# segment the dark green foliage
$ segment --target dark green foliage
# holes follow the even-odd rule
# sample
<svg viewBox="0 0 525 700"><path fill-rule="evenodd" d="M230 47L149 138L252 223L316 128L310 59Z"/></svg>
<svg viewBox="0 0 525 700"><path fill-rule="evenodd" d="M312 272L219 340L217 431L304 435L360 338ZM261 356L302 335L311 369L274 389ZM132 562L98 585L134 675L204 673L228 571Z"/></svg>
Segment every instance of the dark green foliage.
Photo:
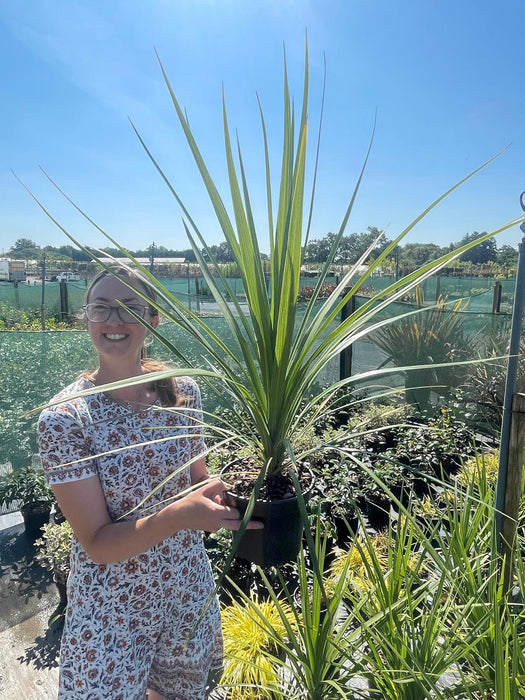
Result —
<svg viewBox="0 0 525 700"><path fill-rule="evenodd" d="M51 504L54 499L51 489L46 485L42 471L34 469L29 464L0 477L0 505L6 507L18 502L23 506L38 501L42 501Z"/></svg>

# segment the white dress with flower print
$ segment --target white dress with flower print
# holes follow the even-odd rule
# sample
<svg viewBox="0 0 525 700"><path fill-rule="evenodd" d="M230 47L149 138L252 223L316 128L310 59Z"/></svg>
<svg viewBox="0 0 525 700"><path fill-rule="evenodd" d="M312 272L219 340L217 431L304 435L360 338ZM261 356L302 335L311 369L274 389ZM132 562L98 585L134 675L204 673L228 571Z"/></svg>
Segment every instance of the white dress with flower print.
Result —
<svg viewBox="0 0 525 700"><path fill-rule="evenodd" d="M61 647L59 700L143 700L148 685L171 700L202 700L208 671L221 663L222 647L220 616L216 599L212 595L214 582L201 534L195 531L183 530L141 554L113 564L100 565L93 562L77 540L73 539L70 575L68 581L68 604ZM80 378L55 397L64 401L43 410L38 421L38 442L47 482L52 485L80 480L95 475L99 477L111 519L135 519L159 509L163 500L182 491L190 485L189 459L203 451L204 443L198 424L202 416L198 385L189 377L175 379L181 406L168 408L155 405L139 413L99 392L85 397L70 398L83 389L94 389L88 378ZM129 512L169 476L173 476L135 511Z"/></svg>

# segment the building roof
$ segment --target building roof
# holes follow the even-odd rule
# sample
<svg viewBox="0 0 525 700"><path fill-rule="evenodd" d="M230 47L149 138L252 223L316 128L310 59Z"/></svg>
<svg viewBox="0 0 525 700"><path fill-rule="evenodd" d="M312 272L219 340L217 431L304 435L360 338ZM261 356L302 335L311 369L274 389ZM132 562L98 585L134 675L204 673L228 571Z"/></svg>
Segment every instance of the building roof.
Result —
<svg viewBox="0 0 525 700"><path fill-rule="evenodd" d="M154 257L154 264L182 264L186 262L186 258L182 257ZM148 266L151 262L149 257L138 257L134 259L141 265ZM101 257L97 259L104 263L108 264L114 261L114 259L109 257ZM122 261L123 263L127 262L125 258L118 258L117 261Z"/></svg>

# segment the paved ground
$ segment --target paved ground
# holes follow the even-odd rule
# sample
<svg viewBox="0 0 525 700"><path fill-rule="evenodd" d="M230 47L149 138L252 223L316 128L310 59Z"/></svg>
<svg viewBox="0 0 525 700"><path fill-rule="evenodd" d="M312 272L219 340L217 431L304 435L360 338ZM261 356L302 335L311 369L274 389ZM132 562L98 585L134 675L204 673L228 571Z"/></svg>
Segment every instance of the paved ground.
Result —
<svg viewBox="0 0 525 700"><path fill-rule="evenodd" d="M60 633L60 622L49 625L48 620L52 618L59 601L58 594L50 572L43 569L34 559L34 547L25 537L21 514L0 515L0 697L4 700L54 700L57 694L58 672L58 656Z"/></svg>

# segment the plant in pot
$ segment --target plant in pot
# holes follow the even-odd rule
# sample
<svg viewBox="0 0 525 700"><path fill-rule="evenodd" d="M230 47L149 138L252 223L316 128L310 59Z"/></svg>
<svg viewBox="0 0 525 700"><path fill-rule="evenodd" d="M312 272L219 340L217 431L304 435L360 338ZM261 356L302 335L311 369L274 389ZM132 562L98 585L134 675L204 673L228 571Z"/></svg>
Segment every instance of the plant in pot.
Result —
<svg viewBox="0 0 525 700"><path fill-rule="evenodd" d="M467 458L461 465L457 477L458 482L466 488L470 483L478 486L480 490L486 493L491 488L495 488L497 482L499 459L499 449L493 449L486 452L477 453Z"/></svg>
<svg viewBox="0 0 525 700"><path fill-rule="evenodd" d="M349 417L347 428L351 430L354 440L365 450L376 454L395 447L397 440L398 433L404 426L409 414L409 407L404 403L400 403L397 396L394 401L378 400L373 402L369 401L361 405L359 410Z"/></svg>
<svg viewBox="0 0 525 700"><path fill-rule="evenodd" d="M222 608L221 613L226 661L225 668L218 685L227 691L227 696L233 700L261 700L282 697L280 690L283 659L278 640L286 639L291 629L294 633L297 625L293 609L285 600L272 600L268 594L262 601L253 594L249 595L240 591L229 605Z"/></svg>
<svg viewBox="0 0 525 700"><path fill-rule="evenodd" d="M509 341L510 333L508 316L491 318L491 328L486 329L484 346L478 350L486 358L493 358L491 362L477 363L469 368L455 392L454 401L455 412L472 427L475 432L499 440L500 435L507 367L506 355L509 351ZM525 339L521 338L518 362L518 371L520 376L524 376L525 368Z"/></svg>
<svg viewBox="0 0 525 700"><path fill-rule="evenodd" d="M230 338L226 343L208 323L177 298L112 237L103 232L158 293L158 311L181 328L200 345L200 359L192 361L185 356L183 345L171 342L162 325L148 330L176 357L179 367L173 374L192 374L216 388L223 402L232 404L235 416L219 430L234 455L242 455L223 475L230 487L230 499L244 512L243 523L235 537L233 550L263 566L282 563L295 558L301 546L303 527L309 522L304 499L312 479L309 465L314 459L314 451L296 452L294 439L321 415L337 390L366 378L353 376L318 389L321 372L357 339L393 320L380 315L391 304L474 245L493 236L495 231L480 237L392 283L387 289L373 295L361 306L339 323L343 308L418 221L449 193L442 195L377 255L362 274L362 265L369 260L378 238L346 272L325 298L327 278L332 271L365 168L368 153L355 187L308 301L299 303L303 248L308 239L313 208L317 169L317 157L312 172L307 169L308 98L309 94L308 53L306 49L302 102L297 112L290 95L286 63L284 73L284 121L279 177L271 171L271 152L264 116L260 109L263 151L262 175L266 183L267 230L259 231L249 189L240 143L233 145L224 98L223 103L223 129L231 208L229 213L197 144L188 119L173 90L162 63L161 68L175 111L242 281L244 297L239 301L231 282L225 276L201 230L165 172L136 129L138 138L183 211L183 224L203 276L228 327ZM246 524L251 517L264 521L264 529L247 531ZM87 249L61 227L68 237L95 258L107 254ZM261 245L267 238L270 254L263 255ZM141 382L143 377L121 383ZM500 230L516 225L513 221ZM311 182L311 195L305 190Z"/></svg>
<svg viewBox="0 0 525 700"><path fill-rule="evenodd" d="M436 416L421 424L410 426L399 433L395 454L397 458L413 470L415 476L428 477L429 482L446 479L459 470L462 461L472 455L475 444L475 436L471 429L463 422L452 416L446 408L442 408Z"/></svg>
<svg viewBox="0 0 525 700"><path fill-rule="evenodd" d="M360 635L354 626L352 613L345 607L346 578L345 566L341 567L339 579L328 581L318 576L306 560L306 552L301 549L297 561L298 585L291 588L281 574L281 568L276 570L281 582L278 593L272 582L261 572L266 587L258 598L242 595L243 617L249 615L250 625L259 629L258 638L267 642L262 647L256 638L250 650L246 643L250 629L239 639L242 628L233 617L232 633L237 639L231 660L226 653L227 664L234 670L244 671L245 678L250 678L251 686L246 691L251 690L253 698L269 698L282 700L290 698L348 698L350 680L355 674L355 661L360 655ZM327 544L318 527L315 538L315 558L322 568ZM265 683L259 672L266 667L271 667L277 672L271 685ZM265 607L258 601L267 601Z"/></svg>
<svg viewBox="0 0 525 700"><path fill-rule="evenodd" d="M358 507L357 501L360 495L359 484L359 476L355 464L346 459L340 453L327 453L321 464L317 466L316 475L322 482L322 496L327 505L325 509L332 526L335 542L338 547L346 546L356 532L359 524Z"/></svg>
<svg viewBox="0 0 525 700"><path fill-rule="evenodd" d="M64 520L58 524L49 523L43 526L42 531L42 536L34 542L37 548L36 560L45 568L53 572L53 576L60 598L59 606L55 614L62 614L66 607L67 603L67 593L66 584L70 569L70 560L73 531L68 521Z"/></svg>
<svg viewBox="0 0 525 700"><path fill-rule="evenodd" d="M379 570L386 574L388 570L388 557L389 535L384 532L369 534L365 531L363 535L356 536L347 548L339 550L330 568L328 578L328 587L332 588L343 575L346 579L345 585L363 593L373 587L372 575L374 571L374 565L378 566Z"/></svg>
<svg viewBox="0 0 525 700"><path fill-rule="evenodd" d="M440 539L437 537L443 529L449 525L449 521L444 515L443 511L436 499L435 494L429 494L414 502L412 511L415 521L421 532L428 539L431 546L436 548L440 543Z"/></svg>
<svg viewBox="0 0 525 700"><path fill-rule="evenodd" d="M366 514L371 527L378 530L388 525L392 509L396 511L407 502L411 486L410 477L406 472L404 465L391 457L386 452L378 456L363 454L355 462L360 466L359 475L359 482L356 490L359 494L361 506Z"/></svg>
<svg viewBox="0 0 525 700"><path fill-rule="evenodd" d="M40 535L42 526L48 522L54 498L52 491L46 484L42 471L29 465L15 469L0 478L0 506L7 507L16 504L22 513L24 520L25 532L28 538L34 539Z"/></svg>

